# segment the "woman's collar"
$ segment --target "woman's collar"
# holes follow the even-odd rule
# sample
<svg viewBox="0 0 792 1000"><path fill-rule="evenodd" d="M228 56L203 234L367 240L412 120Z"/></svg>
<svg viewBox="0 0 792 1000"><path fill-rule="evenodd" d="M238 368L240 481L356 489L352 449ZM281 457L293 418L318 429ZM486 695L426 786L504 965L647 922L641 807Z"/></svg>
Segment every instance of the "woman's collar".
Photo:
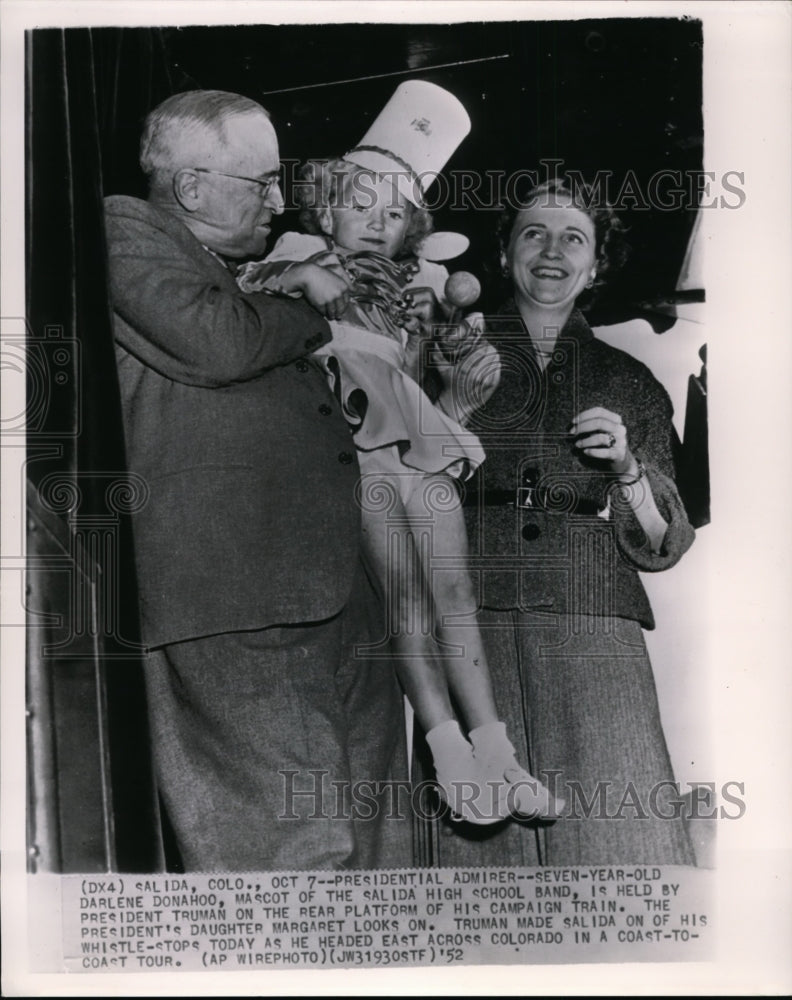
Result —
<svg viewBox="0 0 792 1000"><path fill-rule="evenodd" d="M579 309L573 309L561 332L562 337L571 337L581 342L593 339L593 334L585 317ZM525 325L513 296L507 300L498 310L496 314L499 318L504 317L515 318L525 329Z"/></svg>

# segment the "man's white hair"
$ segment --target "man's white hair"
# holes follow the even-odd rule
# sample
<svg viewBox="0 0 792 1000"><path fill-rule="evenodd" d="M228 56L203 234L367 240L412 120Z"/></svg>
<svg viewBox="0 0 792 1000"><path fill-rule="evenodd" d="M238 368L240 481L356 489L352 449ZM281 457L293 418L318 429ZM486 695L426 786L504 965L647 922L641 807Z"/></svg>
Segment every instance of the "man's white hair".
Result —
<svg viewBox="0 0 792 1000"><path fill-rule="evenodd" d="M226 141L225 122L233 116L259 112L269 116L265 109L255 101L241 95L218 90L196 90L173 95L149 113L145 121L140 146L140 166L152 184L159 179L170 179L175 171L184 167L201 165L181 161L192 145L192 140L205 140L207 136L222 144Z"/></svg>

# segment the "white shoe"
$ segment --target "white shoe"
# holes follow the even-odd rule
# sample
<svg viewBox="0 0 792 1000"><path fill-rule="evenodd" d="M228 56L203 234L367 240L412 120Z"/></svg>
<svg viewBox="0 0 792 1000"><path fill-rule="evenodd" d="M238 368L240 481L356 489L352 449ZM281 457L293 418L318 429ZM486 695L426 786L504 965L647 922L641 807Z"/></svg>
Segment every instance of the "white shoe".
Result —
<svg viewBox="0 0 792 1000"><path fill-rule="evenodd" d="M490 784L502 787L501 797L510 814L525 819L542 819L555 820L559 818L565 804L565 799L552 795L545 785L520 766L515 757L504 764L491 762L487 768L487 779Z"/></svg>
<svg viewBox="0 0 792 1000"><path fill-rule="evenodd" d="M489 825L503 821L512 814L507 799L510 787L502 778L492 780L471 754L469 760L464 761L464 765L454 769L456 773L452 775L436 767L436 779L439 795L450 808L452 820L456 822L464 821L477 825Z"/></svg>

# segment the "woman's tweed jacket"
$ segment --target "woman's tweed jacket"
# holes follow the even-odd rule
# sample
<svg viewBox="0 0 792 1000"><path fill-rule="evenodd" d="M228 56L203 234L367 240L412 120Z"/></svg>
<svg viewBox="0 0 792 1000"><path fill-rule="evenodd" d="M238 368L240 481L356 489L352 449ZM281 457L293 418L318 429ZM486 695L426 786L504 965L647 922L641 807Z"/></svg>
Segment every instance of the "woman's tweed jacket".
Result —
<svg viewBox="0 0 792 1000"><path fill-rule="evenodd" d="M499 386L486 405L475 414L472 424L488 456L465 500L471 548L471 566L480 585L482 606L497 609L535 610L561 614L611 616L637 620L646 628L655 627L651 609L637 571L659 571L676 564L695 537L674 484L672 407L666 392L645 366L627 354L597 340L580 312L574 310L557 340L547 367L543 373L513 301L488 321L487 337L499 351L502 371ZM627 428L630 450L644 462L658 509L669 525L661 553L652 553L644 532L610 476L574 453L568 433L573 417L591 407L603 407L619 415ZM521 506L503 502L514 496Z"/></svg>

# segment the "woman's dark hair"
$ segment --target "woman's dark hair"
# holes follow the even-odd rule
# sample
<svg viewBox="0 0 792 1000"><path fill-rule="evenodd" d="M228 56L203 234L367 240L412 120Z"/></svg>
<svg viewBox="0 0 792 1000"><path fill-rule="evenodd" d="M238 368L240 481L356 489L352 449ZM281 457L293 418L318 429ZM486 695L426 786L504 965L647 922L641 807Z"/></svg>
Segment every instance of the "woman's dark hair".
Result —
<svg viewBox="0 0 792 1000"><path fill-rule="evenodd" d="M320 223L320 215L323 209L341 204L348 195L355 174L368 173L364 169L346 160L340 158L325 160L309 160L301 167L295 191L296 200L300 209L299 219L304 231L314 235L323 235ZM408 202L406 206L409 217L403 245L398 257L414 254L423 240L433 229L433 221L429 212Z"/></svg>
<svg viewBox="0 0 792 1000"><path fill-rule="evenodd" d="M624 264L629 252L624 237L625 228L611 206L604 201L599 191L587 183L561 176L533 186L523 195L503 209L497 222L497 236L500 253L506 253L515 221L519 212L538 203L555 204L559 198L567 199L593 222L595 233L595 248L597 272L593 287L579 296L579 305L584 308L592 302L598 290L606 283L610 276Z"/></svg>

